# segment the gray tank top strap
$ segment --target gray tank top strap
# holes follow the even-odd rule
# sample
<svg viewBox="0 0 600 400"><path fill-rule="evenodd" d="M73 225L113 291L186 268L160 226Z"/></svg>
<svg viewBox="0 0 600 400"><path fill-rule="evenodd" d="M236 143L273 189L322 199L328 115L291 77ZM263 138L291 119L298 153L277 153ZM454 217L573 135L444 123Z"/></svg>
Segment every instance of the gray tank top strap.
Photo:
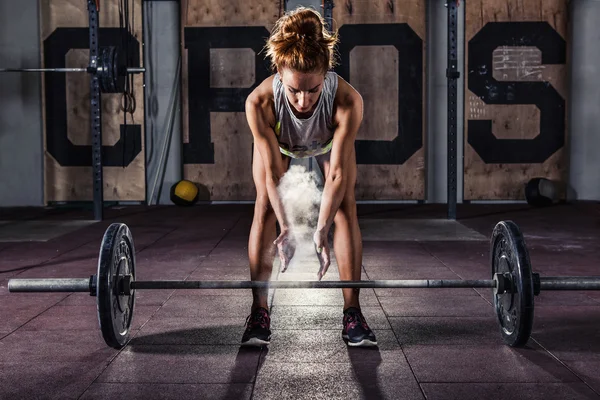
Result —
<svg viewBox="0 0 600 400"><path fill-rule="evenodd" d="M323 88L314 111L310 117L303 119L296 117L293 112L285 93L285 89L280 79L279 73L274 74L273 87L276 123L275 131L279 144L280 152L293 158L303 158L321 155L331 151L334 130L333 115L333 107L338 85L338 75L330 70L325 77Z"/></svg>

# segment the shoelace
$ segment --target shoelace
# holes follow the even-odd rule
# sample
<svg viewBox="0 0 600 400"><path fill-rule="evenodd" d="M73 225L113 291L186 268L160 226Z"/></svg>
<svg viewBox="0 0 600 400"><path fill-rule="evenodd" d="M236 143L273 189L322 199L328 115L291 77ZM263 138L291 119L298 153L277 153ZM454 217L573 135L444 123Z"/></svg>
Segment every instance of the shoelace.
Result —
<svg viewBox="0 0 600 400"><path fill-rule="evenodd" d="M249 315L248 316L246 320L246 324L248 328L252 328L258 325L262 328L267 329L268 327L268 317L265 312L261 311L257 312Z"/></svg>
<svg viewBox="0 0 600 400"><path fill-rule="evenodd" d="M359 318L357 314L353 313L348 313L350 314L346 314L346 329L349 330L354 328L359 322Z"/></svg>
<svg viewBox="0 0 600 400"><path fill-rule="evenodd" d="M364 317L361 313L349 313L347 314L346 315L346 319L347 329L351 329L355 327L359 322L365 330L370 330L370 329Z"/></svg>

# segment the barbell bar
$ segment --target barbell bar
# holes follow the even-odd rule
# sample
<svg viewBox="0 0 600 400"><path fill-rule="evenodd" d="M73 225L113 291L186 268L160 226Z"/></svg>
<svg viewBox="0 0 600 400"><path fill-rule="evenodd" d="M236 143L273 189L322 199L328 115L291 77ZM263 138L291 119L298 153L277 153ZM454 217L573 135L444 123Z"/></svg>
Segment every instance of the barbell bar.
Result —
<svg viewBox="0 0 600 400"><path fill-rule="evenodd" d="M351 281L257 281L223 280L196 281L174 280L135 281L135 249L132 235L127 225L113 222L105 231L100 248L97 273L87 278L10 279L8 283L9 292L87 292L96 297L98 318L102 335L107 345L119 349L127 344L135 306L135 291L142 289L223 289L278 288L294 289L307 288L493 288L493 304L502 337L505 343L512 347L523 347L530 338L533 324L534 298L543 290L600 290L600 276L572 276L542 277L537 273L532 272L528 251L522 234L518 226L512 221L500 221L494 227L490 242L491 280L431 279Z"/></svg>
<svg viewBox="0 0 600 400"><path fill-rule="evenodd" d="M128 288L124 287L120 289L125 293L135 290L178 289L246 289L256 288L269 289L307 289L311 288L322 289L347 288L490 288L494 289L498 287L497 280L456 280L443 279L395 280L339 281L262 281L218 280L197 281L171 280L133 281L130 275L118 277L129 284ZM93 296L93 276L89 278L12 279L9 282L9 292L90 292ZM566 276L564 277L539 277L539 287L541 291L557 290L600 290L600 277L589 276L585 277ZM507 287L502 293L510 291Z"/></svg>
<svg viewBox="0 0 600 400"><path fill-rule="evenodd" d="M128 74L144 73L146 70L142 67L128 67L126 58L120 47L112 46L107 46L100 48L97 58L90 60L90 64L88 67L70 68L64 68L60 67L54 68L0 68L0 72L34 72L69 73L86 72L98 76L100 85L101 92L106 93L124 93L126 86L126 78Z"/></svg>
<svg viewBox="0 0 600 400"><path fill-rule="evenodd" d="M86 67L88 68L0 68L0 72L45 72L68 73L73 73L86 72L95 73L96 71L101 69L102 67L94 68ZM129 74L141 73L145 72L145 68L141 67L131 67L126 69L126 72Z"/></svg>

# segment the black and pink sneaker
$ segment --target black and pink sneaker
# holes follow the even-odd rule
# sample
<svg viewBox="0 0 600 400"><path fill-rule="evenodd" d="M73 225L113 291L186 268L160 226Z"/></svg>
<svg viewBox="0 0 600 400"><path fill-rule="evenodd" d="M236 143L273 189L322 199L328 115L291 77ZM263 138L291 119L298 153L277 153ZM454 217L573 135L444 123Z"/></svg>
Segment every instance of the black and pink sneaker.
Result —
<svg viewBox="0 0 600 400"><path fill-rule="evenodd" d="M347 340L348 346L377 346L376 337L369 327L359 308L351 307L344 311L342 337Z"/></svg>
<svg viewBox="0 0 600 400"><path fill-rule="evenodd" d="M246 329L242 338L242 346L264 346L269 344L271 336L270 325L270 317L268 311L264 308L260 307L252 312L246 319Z"/></svg>

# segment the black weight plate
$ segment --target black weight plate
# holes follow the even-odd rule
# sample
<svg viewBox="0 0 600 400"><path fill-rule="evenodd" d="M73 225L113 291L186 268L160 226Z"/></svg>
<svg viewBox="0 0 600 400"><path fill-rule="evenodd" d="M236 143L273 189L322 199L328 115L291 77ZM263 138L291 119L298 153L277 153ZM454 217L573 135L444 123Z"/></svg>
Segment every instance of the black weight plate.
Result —
<svg viewBox="0 0 600 400"><path fill-rule="evenodd" d="M103 93L113 93L114 89L112 75L113 77L113 63L114 47L102 47L100 50L98 60L98 75L101 91Z"/></svg>
<svg viewBox="0 0 600 400"><path fill-rule="evenodd" d="M122 93L125 91L127 72L127 66L125 56L119 47L111 46L101 47L99 60L98 73L102 93Z"/></svg>
<svg viewBox="0 0 600 400"><path fill-rule="evenodd" d="M121 50L121 47L116 47L114 51L113 64L113 69L114 73L113 80L113 86L115 90L115 93L121 93L125 92L126 81L127 75L127 61L125 55Z"/></svg>
<svg viewBox="0 0 600 400"><path fill-rule="evenodd" d="M526 344L531 334L534 314L534 296L532 272L529 256L524 239L518 226L513 221L501 221L496 224L491 237L491 255L492 277L497 273L510 273L512 287L506 293L493 295L494 306L500 327L503 339L510 347L520 347Z"/></svg>
<svg viewBox="0 0 600 400"><path fill-rule="evenodd" d="M132 289L131 295L122 295L119 286L119 276L130 274L135 281L135 250L131 232L125 224L119 223L113 223L107 228L102 241L99 258L97 277L97 306L98 318L103 338L108 345L117 349L121 348L128 342L131 323L133 318L135 298L135 294Z"/></svg>

